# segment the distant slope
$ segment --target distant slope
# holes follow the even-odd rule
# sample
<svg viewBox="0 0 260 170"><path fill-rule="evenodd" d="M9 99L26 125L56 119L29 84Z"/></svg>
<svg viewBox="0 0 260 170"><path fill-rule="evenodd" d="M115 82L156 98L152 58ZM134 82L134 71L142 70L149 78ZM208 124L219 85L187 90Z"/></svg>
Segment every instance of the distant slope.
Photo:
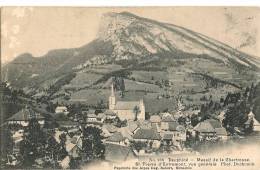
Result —
<svg viewBox="0 0 260 170"><path fill-rule="evenodd" d="M49 51L47 54L41 57L34 57L30 54L26 53L19 56L14 60L6 65L3 69L4 80L8 79L8 80L13 86L22 88L23 87L32 87L37 86L45 81L56 78L65 74L72 72L72 68L82 63L92 57L98 55L109 55L111 52L111 44L108 42L104 42L100 40L95 40L90 43L86 45L79 48L71 49L62 49ZM9 72L6 74L7 70Z"/></svg>

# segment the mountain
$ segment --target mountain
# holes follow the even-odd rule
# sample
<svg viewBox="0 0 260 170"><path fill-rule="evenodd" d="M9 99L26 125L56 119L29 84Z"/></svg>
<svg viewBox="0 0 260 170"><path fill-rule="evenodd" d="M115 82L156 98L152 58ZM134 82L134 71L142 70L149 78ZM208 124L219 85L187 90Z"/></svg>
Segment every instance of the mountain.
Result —
<svg viewBox="0 0 260 170"><path fill-rule="evenodd" d="M36 96L48 95L53 101L83 101L90 105L95 105L102 100L106 100L109 93L108 87L112 77L123 77L125 81L126 91L125 100L143 97L152 106L158 99L165 104L171 105L176 101L171 97L180 95L185 96L185 101L191 103L195 103L205 96L209 95L213 96L216 100L227 92L234 91L246 87L251 83L259 81L260 62L259 58L248 55L220 42L201 34L179 26L140 17L127 12L120 13L107 13L103 15L96 39L89 43L78 48L53 50L41 57L34 57L30 54L23 54L3 67L3 79L9 81L13 87L23 88L26 92Z"/></svg>

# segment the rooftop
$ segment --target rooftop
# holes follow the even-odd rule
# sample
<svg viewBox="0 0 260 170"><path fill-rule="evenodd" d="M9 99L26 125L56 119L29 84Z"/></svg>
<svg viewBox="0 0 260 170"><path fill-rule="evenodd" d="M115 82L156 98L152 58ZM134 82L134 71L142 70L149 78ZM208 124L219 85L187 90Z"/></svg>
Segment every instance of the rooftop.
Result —
<svg viewBox="0 0 260 170"><path fill-rule="evenodd" d="M97 118L97 115L95 114L88 114L87 117L90 118Z"/></svg>
<svg viewBox="0 0 260 170"><path fill-rule="evenodd" d="M133 134L128 127L122 127L118 129L118 133L119 131L125 139L126 138L130 140L134 139L133 138L132 136Z"/></svg>
<svg viewBox="0 0 260 170"><path fill-rule="evenodd" d="M115 133L107 139L107 141L114 142L120 142L124 140L125 139L121 133L119 132L117 132Z"/></svg>
<svg viewBox="0 0 260 170"><path fill-rule="evenodd" d="M177 127L179 126L179 123L175 122L170 122L168 124L169 126L169 130L172 131L177 131Z"/></svg>
<svg viewBox="0 0 260 170"><path fill-rule="evenodd" d="M142 139L155 140L159 140L161 139L160 135L156 130L152 129L138 129L136 133L134 134L133 138L136 139Z"/></svg>
<svg viewBox="0 0 260 170"><path fill-rule="evenodd" d="M117 131L117 127L111 124L105 124L107 125L103 125L102 129L105 128L106 129L111 133L113 133Z"/></svg>
<svg viewBox="0 0 260 170"><path fill-rule="evenodd" d="M213 119L209 119L205 120L205 122L209 122L213 128L221 128L222 126L221 122L217 120Z"/></svg>
<svg viewBox="0 0 260 170"><path fill-rule="evenodd" d="M208 121L204 121L199 123L194 127L194 130L199 132L206 133L214 133L215 131L215 130L212 126Z"/></svg>
<svg viewBox="0 0 260 170"><path fill-rule="evenodd" d="M209 133L216 132L216 129L219 128L223 128L221 122L217 120L211 119L206 119L208 120L203 120L205 121L201 122L194 127L194 131L195 130L199 132Z"/></svg>
<svg viewBox="0 0 260 170"><path fill-rule="evenodd" d="M228 134L225 128L221 127L223 128L217 128L215 129L216 133L216 135L227 136Z"/></svg>
<svg viewBox="0 0 260 170"><path fill-rule="evenodd" d="M162 118L162 122L171 122L175 121L172 115L166 115L168 116L163 116Z"/></svg>
<svg viewBox="0 0 260 170"><path fill-rule="evenodd" d="M120 101L116 102L116 104L114 110L135 110L133 109L137 106L139 106L139 101Z"/></svg>
<svg viewBox="0 0 260 170"><path fill-rule="evenodd" d="M64 109L64 110L68 108L65 106L57 106L56 109Z"/></svg>
<svg viewBox="0 0 260 170"><path fill-rule="evenodd" d="M138 126L137 122L133 121L128 121L128 125L127 126L130 131L133 132L138 128Z"/></svg>
<svg viewBox="0 0 260 170"><path fill-rule="evenodd" d="M126 146L119 145L108 143L105 146L105 160L113 162L120 162L124 161L128 159L131 159L135 157L133 152L130 147Z"/></svg>
<svg viewBox="0 0 260 170"><path fill-rule="evenodd" d="M152 115L150 118L151 123L157 123L161 122L161 117L158 115Z"/></svg>

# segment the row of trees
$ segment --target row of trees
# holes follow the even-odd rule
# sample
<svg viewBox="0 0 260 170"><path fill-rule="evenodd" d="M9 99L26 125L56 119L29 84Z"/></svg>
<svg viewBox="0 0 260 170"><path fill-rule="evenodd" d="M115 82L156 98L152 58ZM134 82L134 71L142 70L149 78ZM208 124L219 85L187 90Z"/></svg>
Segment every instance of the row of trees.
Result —
<svg viewBox="0 0 260 170"><path fill-rule="evenodd" d="M245 123L248 119L248 114L252 108L256 107L255 101L258 95L257 89L259 89L260 84L256 85L252 84L250 87L246 87L245 90L242 90L238 92L232 93L228 93L225 97L221 97L219 102L215 101L212 100L212 97L209 97L209 99L203 98L201 99L209 102L206 103L201 105L201 107L199 115L201 117L201 121L210 118L221 111L226 110L225 117L224 121L223 119L223 124L229 132L234 133L235 133L235 127L241 128L246 134L252 132L253 125L248 126L250 127L245 128Z"/></svg>
<svg viewBox="0 0 260 170"><path fill-rule="evenodd" d="M251 133L253 130L253 122L252 120L248 120L248 114L250 111L254 111L256 106L257 106L256 100L259 95L259 91L258 90L260 86L260 84L255 85L252 83L251 87L247 87L244 92L232 94L229 94L226 98L224 104L227 108L226 115L225 113L225 118L223 121L224 126L232 133L237 133L235 129L235 127L237 127L241 129L242 133L247 134ZM249 123L249 126L244 123ZM255 113L258 114L257 110ZM247 122L247 121L251 121L252 122Z"/></svg>

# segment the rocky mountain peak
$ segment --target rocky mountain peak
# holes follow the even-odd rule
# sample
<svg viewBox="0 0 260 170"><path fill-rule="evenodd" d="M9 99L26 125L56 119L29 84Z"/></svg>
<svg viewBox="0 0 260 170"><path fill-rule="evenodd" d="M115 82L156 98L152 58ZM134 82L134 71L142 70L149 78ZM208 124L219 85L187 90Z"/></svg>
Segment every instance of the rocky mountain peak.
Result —
<svg viewBox="0 0 260 170"><path fill-rule="evenodd" d="M117 32L127 27L137 19L135 18L133 14L132 17L130 13L123 12L121 13L110 12L102 15L101 20L99 25L98 36L98 37L107 40L105 39L111 38L111 36Z"/></svg>

